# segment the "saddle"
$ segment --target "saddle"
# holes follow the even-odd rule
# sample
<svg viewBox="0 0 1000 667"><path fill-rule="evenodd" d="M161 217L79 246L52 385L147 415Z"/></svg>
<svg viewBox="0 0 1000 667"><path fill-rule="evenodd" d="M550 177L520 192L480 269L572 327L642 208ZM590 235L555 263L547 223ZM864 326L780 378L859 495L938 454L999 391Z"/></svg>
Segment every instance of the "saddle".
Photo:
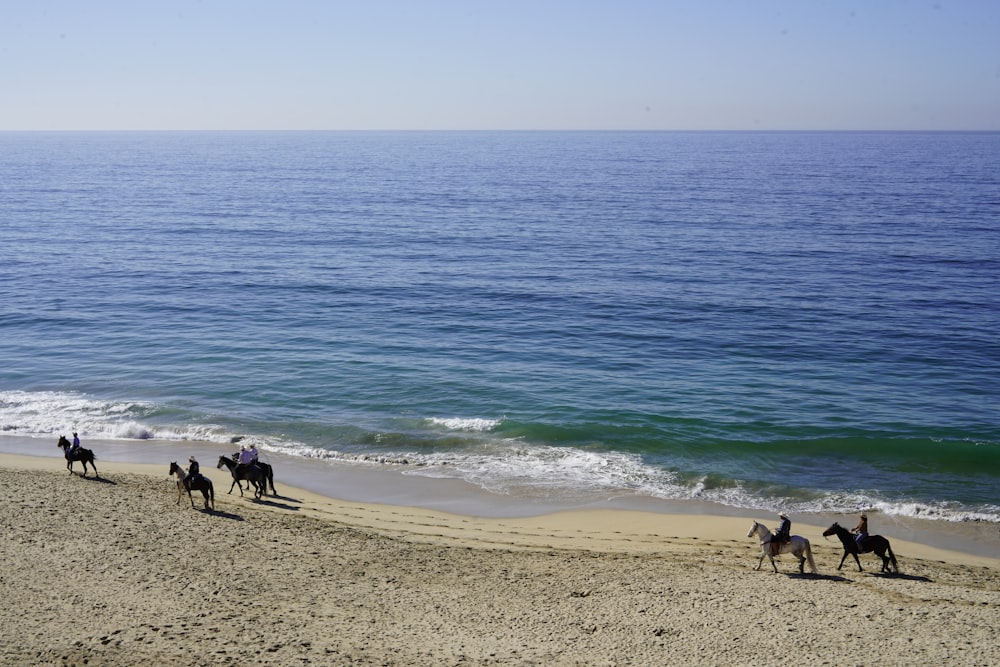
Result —
<svg viewBox="0 0 1000 667"><path fill-rule="evenodd" d="M201 481L205 477L200 473L188 474L184 479L183 482L187 490L190 491L193 483L197 481Z"/></svg>

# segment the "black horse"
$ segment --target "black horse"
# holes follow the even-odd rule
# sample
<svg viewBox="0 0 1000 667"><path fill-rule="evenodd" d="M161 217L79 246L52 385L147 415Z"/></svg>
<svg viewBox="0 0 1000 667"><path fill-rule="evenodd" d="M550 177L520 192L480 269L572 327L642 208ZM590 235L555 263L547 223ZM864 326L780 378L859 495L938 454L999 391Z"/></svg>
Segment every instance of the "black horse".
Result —
<svg viewBox="0 0 1000 667"><path fill-rule="evenodd" d="M205 510L209 510L209 504L214 512L215 507L214 500L214 487L212 481L205 476L197 473L193 475L188 475L182 467L175 462L171 462L168 475L177 475L177 480L178 498L177 503L178 505L185 490L190 500L193 509L195 506L191 492L193 490L200 491L204 498Z"/></svg>
<svg viewBox="0 0 1000 667"><path fill-rule="evenodd" d="M844 553L837 569L841 569L848 555L853 555L860 571L863 571L859 558L859 553L873 552L882 559L882 572L890 572L898 573L898 563L888 540L880 535L870 535L862 539L859 545L854 536L846 529L835 522L828 529L823 532L823 536L827 537L835 534L840 540L844 548Z"/></svg>
<svg viewBox="0 0 1000 667"><path fill-rule="evenodd" d="M244 480L248 481L254 488L254 495L256 499L260 499L267 489L267 479L265 471L260 466L249 464L240 464L233 460L221 454L217 467L220 469L224 466L229 470L233 478L233 482L228 493L231 493L232 489L239 481ZM240 485L240 492L242 497L244 491Z"/></svg>
<svg viewBox="0 0 1000 667"><path fill-rule="evenodd" d="M100 477L95 463L96 457L91 450L80 447L73 449L68 439L64 436L60 436L57 446L63 449L67 464L68 471L72 474L73 462L78 461L82 462L84 468L83 477L87 477L88 464L94 469L95 477Z"/></svg>
<svg viewBox="0 0 1000 667"><path fill-rule="evenodd" d="M273 482L273 467L269 464L259 460L257 460L251 464L259 467L264 471L266 478L271 490L271 495L277 495ZM234 461L238 461L239 454L235 453L232 458ZM237 481L237 483L240 487L242 492L241 482ZM265 494L267 490L265 486Z"/></svg>

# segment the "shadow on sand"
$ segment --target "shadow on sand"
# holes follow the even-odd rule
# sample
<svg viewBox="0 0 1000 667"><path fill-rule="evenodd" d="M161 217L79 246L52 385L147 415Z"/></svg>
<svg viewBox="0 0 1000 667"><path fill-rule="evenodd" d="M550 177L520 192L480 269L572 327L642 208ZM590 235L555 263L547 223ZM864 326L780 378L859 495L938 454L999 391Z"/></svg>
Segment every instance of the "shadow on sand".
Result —
<svg viewBox="0 0 1000 667"><path fill-rule="evenodd" d="M256 501L259 504L267 505L274 508L292 511L297 511L301 508L288 503L302 503L298 499L276 496L271 496L262 498ZM276 502L277 497L282 500L287 502Z"/></svg>
<svg viewBox="0 0 1000 667"><path fill-rule="evenodd" d="M72 475L78 476L79 478L94 482L99 482L105 484L114 485L118 484L114 481L103 477L98 476L92 477L89 476L85 477L81 474L74 471Z"/></svg>
<svg viewBox="0 0 1000 667"><path fill-rule="evenodd" d="M843 582L851 580L839 575L833 575L806 573L801 574L796 572L797 573L784 573L788 578L810 580Z"/></svg>
<svg viewBox="0 0 1000 667"><path fill-rule="evenodd" d="M866 576L888 579L900 579L908 581L914 581L931 583L933 580L925 576L911 575L900 573L868 572Z"/></svg>

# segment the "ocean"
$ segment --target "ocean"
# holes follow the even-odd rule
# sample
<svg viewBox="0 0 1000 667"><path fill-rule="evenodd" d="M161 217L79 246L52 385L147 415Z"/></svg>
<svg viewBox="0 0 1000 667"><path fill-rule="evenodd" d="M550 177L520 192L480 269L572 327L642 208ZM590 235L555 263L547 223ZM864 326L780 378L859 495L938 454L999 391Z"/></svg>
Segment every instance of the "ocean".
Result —
<svg viewBox="0 0 1000 667"><path fill-rule="evenodd" d="M951 522L1000 520L1000 133L344 132L0 133L0 434L36 439L54 452L57 435L77 430L84 441L115 440L140 456L152 441L256 443L265 456L293 457L317 469L388 469L428 480L463 480L492 497L547 500L582 506L610 498L691 501L766 512L825 513L868 511Z"/></svg>

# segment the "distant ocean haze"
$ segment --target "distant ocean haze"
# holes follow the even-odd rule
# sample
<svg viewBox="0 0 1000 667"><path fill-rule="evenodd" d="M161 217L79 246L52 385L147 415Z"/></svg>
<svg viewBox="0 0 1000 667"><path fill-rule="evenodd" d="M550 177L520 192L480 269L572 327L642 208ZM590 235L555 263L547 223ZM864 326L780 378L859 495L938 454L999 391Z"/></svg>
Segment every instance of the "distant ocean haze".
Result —
<svg viewBox="0 0 1000 667"><path fill-rule="evenodd" d="M866 510L950 520L1000 520L996 490L1000 481L1000 214L1000 133L823 133L441 132L205 133L0 133L0 296L0 430L46 438L76 429L89 438L207 440L224 443L240 436L268 451L322 460L371 461L410 466L414 475L463 479L500 494L589 500L624 495L707 500L735 507L808 513Z"/></svg>

